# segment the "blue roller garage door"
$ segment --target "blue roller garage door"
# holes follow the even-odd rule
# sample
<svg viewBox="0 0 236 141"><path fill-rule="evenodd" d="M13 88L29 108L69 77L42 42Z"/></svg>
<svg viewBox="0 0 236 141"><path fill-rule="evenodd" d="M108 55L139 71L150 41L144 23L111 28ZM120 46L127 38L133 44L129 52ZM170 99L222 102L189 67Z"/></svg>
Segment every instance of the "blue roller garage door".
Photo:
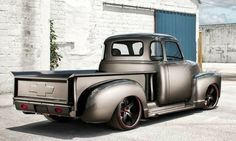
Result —
<svg viewBox="0 0 236 141"><path fill-rule="evenodd" d="M155 32L159 33L163 33L172 35L176 37L179 41L182 48L182 50L186 59L194 61L196 61L196 40L195 42L196 36L196 15L190 14L180 13L176 12L162 11L157 10L156 12L155 10Z"/></svg>

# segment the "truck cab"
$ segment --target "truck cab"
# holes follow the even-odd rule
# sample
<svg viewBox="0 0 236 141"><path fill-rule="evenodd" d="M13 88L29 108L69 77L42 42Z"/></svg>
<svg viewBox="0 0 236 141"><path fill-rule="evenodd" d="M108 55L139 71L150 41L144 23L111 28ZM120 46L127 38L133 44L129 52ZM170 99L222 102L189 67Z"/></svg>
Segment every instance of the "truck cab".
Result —
<svg viewBox="0 0 236 141"><path fill-rule="evenodd" d="M108 38L105 42L105 54L104 58L101 62L99 70L105 72L124 72L145 71L156 72L149 76L150 86L150 91L147 96L149 101L156 101L160 105L165 105L188 100L191 98L191 94L193 82L193 77L200 72L198 64L189 60L185 60L179 44L176 38L172 36L168 35L160 34L131 34L123 36L115 36Z"/></svg>

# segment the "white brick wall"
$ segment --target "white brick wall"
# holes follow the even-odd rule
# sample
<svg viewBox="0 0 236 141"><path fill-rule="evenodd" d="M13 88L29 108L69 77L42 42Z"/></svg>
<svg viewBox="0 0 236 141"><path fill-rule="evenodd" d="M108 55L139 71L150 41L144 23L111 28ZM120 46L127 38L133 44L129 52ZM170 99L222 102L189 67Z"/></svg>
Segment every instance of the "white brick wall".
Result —
<svg viewBox="0 0 236 141"><path fill-rule="evenodd" d="M63 57L63 58L58 69L97 69L100 61L102 57L103 47L103 43L106 38L112 35L117 34L129 33L138 32L154 32L154 15L153 11L149 10L145 10L132 8L132 9L123 7L105 6L103 4L104 2L114 4L122 4L126 5L143 7L155 9L174 11L181 12L194 13L194 14L198 13L198 4L197 0L89 0L85 1L81 0L66 0L62 7L59 8L66 11L62 12L62 16L66 15L63 23L61 19L59 12L52 12L50 13L57 13L57 16L51 14L51 17L54 18L56 27L63 27L65 34L61 36L62 29L56 29L56 32L58 32L58 41L60 45L60 53ZM52 0L56 3L60 1L61 4L63 0ZM198 33L198 27L197 30Z"/></svg>
<svg viewBox="0 0 236 141"><path fill-rule="evenodd" d="M7 93L12 91L13 85L13 77L10 71L35 70L45 70L49 68L49 28L48 21L50 8L47 0L36 0L32 1L24 0L10 0L6 1L1 1L0 8L0 48L1 46L0 54L0 93Z"/></svg>
<svg viewBox="0 0 236 141"><path fill-rule="evenodd" d="M55 24L54 23L54 28L56 31L58 38L59 41L65 41L65 34L66 29L65 24L66 20L65 9L65 0L50 0L50 19L53 19Z"/></svg>
<svg viewBox="0 0 236 141"><path fill-rule="evenodd" d="M200 29L203 33L203 57L203 61L206 62L228 63L236 63L236 55L235 57L236 49L236 24L221 24L217 25L206 25L200 26Z"/></svg>
<svg viewBox="0 0 236 141"><path fill-rule="evenodd" d="M63 58L58 69L96 69L102 57L104 39L115 34L119 34L137 32L154 32L154 18L153 11L148 10L113 7L103 5L104 2L109 3L143 7L164 10L192 13L197 13L197 0L85 0L49 0L35 0L31 1L27 0L0 0L0 77L0 93L4 93L12 91L13 85L13 78L9 71L36 70L45 70L49 69L49 18L54 19L56 33L58 36L58 41L60 48L60 54L62 54Z"/></svg>

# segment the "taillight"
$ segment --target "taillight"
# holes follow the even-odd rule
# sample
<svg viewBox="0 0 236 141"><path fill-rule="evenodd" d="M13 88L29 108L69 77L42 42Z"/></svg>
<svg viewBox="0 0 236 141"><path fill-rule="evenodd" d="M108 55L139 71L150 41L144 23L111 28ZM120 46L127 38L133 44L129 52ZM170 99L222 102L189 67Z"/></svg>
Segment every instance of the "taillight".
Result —
<svg viewBox="0 0 236 141"><path fill-rule="evenodd" d="M20 105L21 110L28 110L28 104L24 104L26 103Z"/></svg>
<svg viewBox="0 0 236 141"><path fill-rule="evenodd" d="M63 110L61 109L63 108L57 107L55 109L56 114L57 113L62 113Z"/></svg>

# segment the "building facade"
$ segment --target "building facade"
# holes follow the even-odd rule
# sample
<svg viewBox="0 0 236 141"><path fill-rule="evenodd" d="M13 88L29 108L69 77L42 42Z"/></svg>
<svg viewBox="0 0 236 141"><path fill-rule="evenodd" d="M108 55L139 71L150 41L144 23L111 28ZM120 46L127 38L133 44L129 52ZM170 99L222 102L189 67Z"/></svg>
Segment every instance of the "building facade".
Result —
<svg viewBox="0 0 236 141"><path fill-rule="evenodd" d="M13 88L13 76L10 71L36 70L48 70L50 62L49 61L50 57L49 32L49 28L48 19L50 19L50 3L48 3L48 0L36 0L32 1L24 0L9 0L5 1L1 1L0 8L0 71L0 93L7 93L12 92Z"/></svg>
<svg viewBox="0 0 236 141"><path fill-rule="evenodd" d="M198 36L198 12L199 0L85 0L33 0L35 1L21 0L18 1L12 0L1 2L0 11L0 36L1 40L0 61L0 93L4 93L11 92L13 87L13 77L10 72L12 71L41 70L49 70L50 55L49 34L49 19L53 20L57 38L57 42L59 46L59 52L63 57L59 65L58 70L73 69L96 69L102 57L104 40L111 35L129 33L152 32L168 33L176 36L180 39L180 43L184 49L185 57L194 61L196 60L196 51ZM184 40L188 37L191 40Z"/></svg>
<svg viewBox="0 0 236 141"><path fill-rule="evenodd" d="M235 56L236 50L236 24L215 24L211 25L201 25L200 27L200 31L202 31L202 39L203 57L203 62L222 63L236 63L236 54Z"/></svg>

